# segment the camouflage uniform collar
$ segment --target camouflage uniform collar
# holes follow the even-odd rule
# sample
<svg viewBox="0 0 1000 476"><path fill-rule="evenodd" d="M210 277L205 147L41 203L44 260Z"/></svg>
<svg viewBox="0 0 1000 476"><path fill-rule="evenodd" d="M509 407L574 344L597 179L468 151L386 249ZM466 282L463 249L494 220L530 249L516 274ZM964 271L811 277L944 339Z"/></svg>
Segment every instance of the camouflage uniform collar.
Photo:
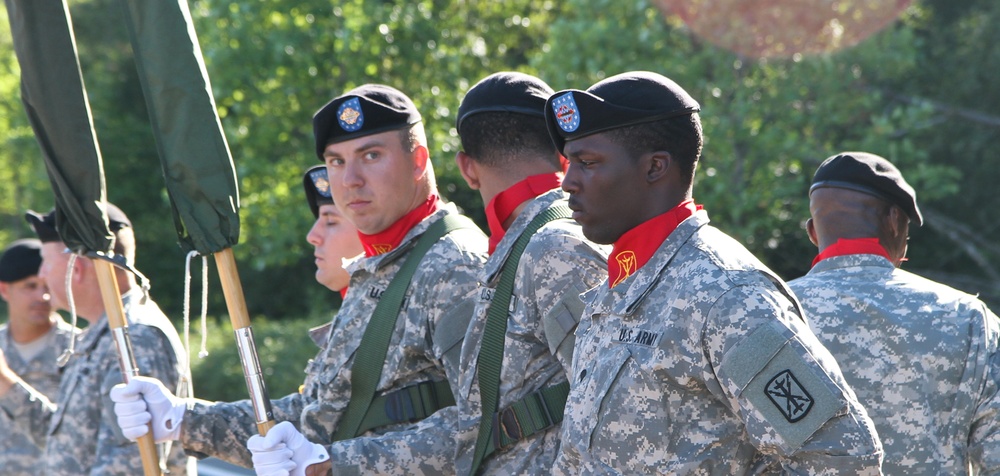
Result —
<svg viewBox="0 0 1000 476"><path fill-rule="evenodd" d="M318 347L322 348L326 344L333 325L332 318L331 321L319 326L309 329L308 332L310 338Z"/></svg>
<svg viewBox="0 0 1000 476"><path fill-rule="evenodd" d="M435 222L450 214L458 214L456 206L452 203L439 202L437 211L413 227L404 237L398 247L386 253L370 257L362 256L347 265L345 269L353 275L356 270L363 269L370 273L375 273L378 269L390 264L408 253L415 244L417 239Z"/></svg>
<svg viewBox="0 0 1000 476"><path fill-rule="evenodd" d="M560 188L555 188L538 196L530 201L510 226L494 252L489 258L479 276L480 283L492 283L498 279L503 266L512 250L513 246L523 231L533 219L558 201L566 201L569 195Z"/></svg>
<svg viewBox="0 0 1000 476"><path fill-rule="evenodd" d="M695 214L685 220L667 237L648 262L634 274L630 276L613 288L607 289L606 283L597 287L602 289L597 293L590 296L594 299L596 312L625 316L632 314L639 305L659 281L660 277L683 245L687 243L693 235L710 221L707 214L704 210L698 210Z"/></svg>
<svg viewBox="0 0 1000 476"><path fill-rule="evenodd" d="M851 254L847 255L836 256L824 259L811 268L807 275L811 275L829 270L854 267L872 267L885 268L890 272L896 268L889 260L881 256L873 254Z"/></svg>
<svg viewBox="0 0 1000 476"><path fill-rule="evenodd" d="M101 337L109 331L109 326L107 313L104 313L97 321L89 325L79 336L79 340L75 349L75 354L85 354L90 352L97 346L100 341ZM143 298L143 293L141 287L136 286L121 296L124 313L127 319L129 309L133 304L141 302Z"/></svg>

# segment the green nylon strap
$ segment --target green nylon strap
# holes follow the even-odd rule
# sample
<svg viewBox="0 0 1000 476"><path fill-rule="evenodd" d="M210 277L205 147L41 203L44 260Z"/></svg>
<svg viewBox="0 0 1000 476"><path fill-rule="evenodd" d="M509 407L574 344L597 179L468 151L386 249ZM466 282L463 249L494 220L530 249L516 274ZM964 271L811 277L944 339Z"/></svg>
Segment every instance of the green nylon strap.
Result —
<svg viewBox="0 0 1000 476"><path fill-rule="evenodd" d="M491 439L493 431L493 421L498 408L498 396L507 320L517 267L524 250L531 238L541 226L557 219L572 217L572 211L564 205L558 205L545 210L533 219L518 238L503 266L501 277L488 312L478 359L477 367L482 405L482 409L471 474L475 474L486 455L492 453L494 445Z"/></svg>
<svg viewBox="0 0 1000 476"><path fill-rule="evenodd" d="M565 406L569 391L569 382L564 382L532 393L513 403L504 409L493 415L492 444L486 451L484 459L494 452L526 437L562 422Z"/></svg>
<svg viewBox="0 0 1000 476"><path fill-rule="evenodd" d="M447 380L423 382L377 396L373 400L357 432L359 435L369 430L397 423L422 420L442 408L455 405L455 399Z"/></svg>
<svg viewBox="0 0 1000 476"><path fill-rule="evenodd" d="M383 293L367 326L358 349L355 354L351 380L351 397L343 416L332 436L332 441L339 441L356 437L360 432L361 425L373 402L384 363L390 340L396 325L406 291L417 267L425 254L439 239L452 231L460 229L476 228L470 219L461 216L449 214L429 226L410 251L405 261Z"/></svg>

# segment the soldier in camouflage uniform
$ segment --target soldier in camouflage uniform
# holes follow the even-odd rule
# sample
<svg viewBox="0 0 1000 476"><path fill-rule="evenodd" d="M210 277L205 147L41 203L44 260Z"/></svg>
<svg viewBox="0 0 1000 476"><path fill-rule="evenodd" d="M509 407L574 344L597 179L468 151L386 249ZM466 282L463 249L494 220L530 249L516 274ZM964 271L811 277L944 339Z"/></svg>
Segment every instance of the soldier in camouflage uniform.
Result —
<svg viewBox="0 0 1000 476"><path fill-rule="evenodd" d="M499 73L489 76L470 89L458 111L457 127L464 148L455 158L468 185L482 194L490 227L491 255L479 279L482 285L473 321L468 330L462 350L462 375L459 389L456 464L458 474L544 474L550 469L558 450L564 395L549 407L543 406L541 421L519 418L514 410L542 398L543 392L567 382L573 351L573 334L584 305L578 295L604 281L607 249L584 239L578 223L563 217L542 225L529 240L518 263L511 251L530 222L547 209L566 205L567 194L559 189L562 178L560 158L544 128L544 103L553 91L540 79L517 73ZM516 266L510 312L502 314L506 318L497 403L497 408L488 410L488 416L497 413L491 424L503 434L503 441L483 440L493 454L484 458L478 469L473 466L482 412L479 360L484 358L482 344L487 317L505 265Z"/></svg>
<svg viewBox="0 0 1000 476"><path fill-rule="evenodd" d="M74 341L74 350L65 368L54 403L10 371L5 361L0 362L0 409L21 428L28 431L33 442L43 448L41 462L34 473L50 476L89 474L94 475L134 475L142 472L142 464L138 447L123 436L117 424L111 403L105 397L113 386L122 382L122 375L94 267L89 258L78 257L73 264L73 305L78 315L89 322L89 327ZM184 395L188 392L189 379L185 377L186 354L171 323L152 300L148 299L129 272L117 268L116 273L137 367L143 374L158 377ZM29 211L28 218L42 242L42 264L40 275L46 282L55 306L69 310L70 302L64 284L70 256L56 231L54 211L42 216ZM109 203L110 230L115 234L115 254L125 256L129 264L134 263L135 243L130 221L120 209ZM160 455L166 455L164 464L174 475L195 474L193 458L190 462L180 449L161 444Z"/></svg>
<svg viewBox="0 0 1000 476"><path fill-rule="evenodd" d="M51 307L48 293L43 280L37 276L41 261L41 245L38 239L17 240L8 247L0 258L0 295L7 304L8 322L0 327L0 352L5 357L10 368L26 382L50 399L55 399L61 376L61 369L56 364L59 351L65 347L73 334L72 329ZM0 464L4 474L11 476L35 476L39 470L41 449L33 443L28 433L6 418L0 416Z"/></svg>
<svg viewBox="0 0 1000 476"><path fill-rule="evenodd" d="M446 216L459 216L455 206L439 200L419 113L404 93L383 85L363 85L329 102L313 118L317 155L326 162L332 195L337 207L357 227L366 254L346 266L352 277L343 306L334 318L319 354L308 364L303 391L272 402L275 420L281 422L269 431L266 439L255 435L255 418L249 402L219 403L177 401L163 414L136 412L127 402L136 391L127 387L120 395L113 395L121 424L143 432L141 421L152 419L155 429L166 413L178 429L176 437L191 454L215 456L245 466L255 463L258 474L281 474L298 466L297 474L323 457L331 443L333 456L353 445L363 445L383 434L434 424L434 417L413 423L434 412L442 402L455 401L451 389L458 388L459 354L464 333L472 314L477 287L476 278L485 260L486 239L478 228L460 228L435 241L421 260L411 279L383 361L376 396L428 411L424 414L385 415L392 421L363 431L357 438L333 442L351 399L354 367L373 364L355 359L374 310L421 236ZM451 460L429 462L422 470L427 473L452 473ZM313 467L327 472L330 464L358 469L352 462L330 461ZM417 389L429 398L423 401L410 392ZM425 446L449 445L440 441L424 441ZM142 395L148 405L151 394Z"/></svg>
<svg viewBox="0 0 1000 476"><path fill-rule="evenodd" d="M588 239L613 245L607 282L585 294L586 309L576 332L572 385L563 422L561 450L553 470L557 474L739 474L779 471L797 474L878 474L883 452L870 419L846 384L835 361L808 329L793 295L783 282L734 240L708 224L707 214L691 200L694 170L703 144L697 103L674 82L656 73L632 72L607 78L586 90L557 91L548 101L546 112L549 132L571 164L562 188L570 193L569 204Z"/></svg>
<svg viewBox="0 0 1000 476"><path fill-rule="evenodd" d="M846 152L829 158L817 170L810 191L811 217L807 223L808 236L821 250L808 274L789 283L809 316L809 325L842 366L845 377L873 419L885 449L885 474L1000 474L1000 321L980 299L898 268L906 254L909 223L923 224L914 191L894 166L882 157L862 152Z"/></svg>

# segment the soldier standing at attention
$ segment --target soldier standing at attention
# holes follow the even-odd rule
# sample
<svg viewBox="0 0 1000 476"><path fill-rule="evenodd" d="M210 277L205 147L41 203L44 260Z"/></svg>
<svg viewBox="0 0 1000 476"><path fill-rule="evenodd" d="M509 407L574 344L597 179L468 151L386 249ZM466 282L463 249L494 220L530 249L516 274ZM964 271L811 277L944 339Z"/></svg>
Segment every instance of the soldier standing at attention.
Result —
<svg viewBox="0 0 1000 476"><path fill-rule="evenodd" d="M741 245L709 224L708 215L692 200L692 183L703 140L697 102L673 81L656 73L632 72L607 78L585 90L557 91L547 102L547 124L552 138L571 163L562 187L570 194L569 204L587 239L615 246L608 262L608 281L585 295L586 308L577 330L571 391L566 406L560 453L554 467L555 474L743 474L770 470L796 474L878 474L883 452L872 423L846 384L835 361L807 327L794 296L780 280Z"/></svg>
<svg viewBox="0 0 1000 476"><path fill-rule="evenodd" d="M56 398L62 371L56 362L60 352L67 346L74 330L51 307L49 294L44 282L38 275L41 262L41 242L36 239L23 239L14 242L6 248L0 260L0 296L6 302L8 322L0 327L0 349L11 369L27 383L51 400ZM32 441L28 434L8 420L0 418L0 468L6 476L33 476L39 473L41 450Z"/></svg>
<svg viewBox="0 0 1000 476"><path fill-rule="evenodd" d="M397 89L369 83L329 101L313 118L317 156L326 163L332 198L337 208L356 226L365 254L346 266L351 278L343 306L334 318L322 349L309 366L302 391L272 402L276 424L264 438L256 435L255 417L249 402L215 403L177 399L149 379L137 379L111 393L119 421L127 436L137 438L146 432L146 422L152 420L155 440L179 439L187 451L200 456L213 456L256 469L259 475L288 473L328 474L331 466L358 469L354 462L329 459L351 447L366 445L387 433L407 430L412 425L434 425L433 412L454 404L462 339L472 314L478 286L476 278L485 260L487 242L481 231L452 205L440 201L420 116L411 100ZM422 471L429 474L454 472L450 459L429 461ZM433 447L450 443L432 440L416 451L434 452Z"/></svg>
<svg viewBox="0 0 1000 476"><path fill-rule="evenodd" d="M874 422L885 449L884 469L887 474L1000 474L1000 321L980 299L898 268L906 257L909 224L923 224L915 192L895 166L880 156L863 152L845 152L829 158L817 168L809 194L811 218L807 222L808 236L820 251L808 274L789 283L807 313L812 330L839 361L845 376Z"/></svg>

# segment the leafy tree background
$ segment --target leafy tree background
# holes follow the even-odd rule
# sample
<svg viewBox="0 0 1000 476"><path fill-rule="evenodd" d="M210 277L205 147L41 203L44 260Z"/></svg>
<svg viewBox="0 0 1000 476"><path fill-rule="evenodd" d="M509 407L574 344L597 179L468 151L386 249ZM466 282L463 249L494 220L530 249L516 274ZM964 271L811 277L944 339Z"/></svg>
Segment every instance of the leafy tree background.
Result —
<svg viewBox="0 0 1000 476"><path fill-rule="evenodd" d="M441 192L485 226L479 195L467 189L452 161L459 144L453 122L462 94L484 75L505 69L537 74L556 88L584 88L604 77L634 69L658 71L674 79L700 101L707 139L694 197L707 208L715 224L742 241L785 279L804 275L815 252L801 227L809 212L806 194L813 170L826 157L842 150L869 150L897 163L917 190L927 224L911 231L908 269L979 295L1000 310L1000 247L997 243L1000 170L994 150L1000 150L1000 91L991 84L1000 68L1000 4L991 0L918 0L895 23L857 46L829 54L773 59L746 58L698 39L677 16L665 15L648 0L563 0L484 2L464 1L191 0L190 5L240 179L242 234L236 253L255 328L270 341L259 349L269 380L284 378L271 393L293 391L312 349L302 330L327 321L340 299L314 282L311 247L304 240L312 218L304 204L300 179L303 169L315 164L310 119L315 110L343 91L366 82L388 83L410 94L424 115ZM70 2L82 65L104 158L110 199L125 208L135 224L139 244L138 267L153 279L154 296L170 316L182 315L184 257L176 243L153 141L119 6L112 0L74 0ZM53 203L41 158L18 97L18 70L6 21L0 24L0 88L0 243L31 234L22 217L24 209L47 210ZM199 362L196 384L212 399L244 396L238 363L224 354L232 347L222 293L214 280L210 285L213 356ZM235 369L222 376L212 364L222 360Z"/></svg>

